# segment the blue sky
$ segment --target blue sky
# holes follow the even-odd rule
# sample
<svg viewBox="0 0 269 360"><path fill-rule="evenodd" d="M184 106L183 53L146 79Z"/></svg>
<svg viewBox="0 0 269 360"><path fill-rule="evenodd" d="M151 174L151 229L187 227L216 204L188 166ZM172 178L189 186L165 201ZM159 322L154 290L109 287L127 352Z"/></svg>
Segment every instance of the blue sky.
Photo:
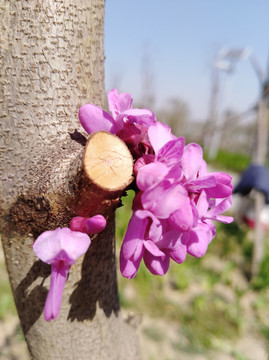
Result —
<svg viewBox="0 0 269 360"><path fill-rule="evenodd" d="M217 52L225 45L231 48L249 46L253 51L262 69L268 71L269 37L269 0L135 0L106 0L105 37L105 53L106 87L107 91L116 86L122 92L130 92L138 103L142 98L142 56L148 56L150 66L150 72L154 79L154 94L156 98L155 109L165 106L169 98L179 98L187 102L193 119L204 119L208 112L210 92L210 74L212 61ZM229 88L229 98L226 105L238 111L243 111L255 103L259 94L259 85L258 80L248 60L243 60L238 63Z"/></svg>

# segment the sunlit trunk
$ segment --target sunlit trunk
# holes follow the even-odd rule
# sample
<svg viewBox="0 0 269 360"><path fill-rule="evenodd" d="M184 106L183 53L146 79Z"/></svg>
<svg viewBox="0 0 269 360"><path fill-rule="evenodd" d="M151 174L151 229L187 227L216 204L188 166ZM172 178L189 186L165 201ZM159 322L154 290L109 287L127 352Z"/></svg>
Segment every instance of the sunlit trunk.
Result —
<svg viewBox="0 0 269 360"><path fill-rule="evenodd" d="M42 314L49 284L50 266L36 259L31 246L35 238L43 231L69 225L70 218L75 215L75 202L81 191L80 171L83 147L71 139L69 134L79 127L77 113L80 106L87 102L104 105L104 55L103 42L104 0L30 0L26 1L2 0L0 5L1 17L0 26L1 32L0 51L1 71L0 75L1 137L1 223L3 247L12 288L21 323L32 358L37 360L60 359L139 359L139 351L135 332L120 318L114 252L114 216L115 206L108 205L106 211L108 225L104 231L94 239L88 253L71 268L64 292L60 315L57 320L47 323Z"/></svg>

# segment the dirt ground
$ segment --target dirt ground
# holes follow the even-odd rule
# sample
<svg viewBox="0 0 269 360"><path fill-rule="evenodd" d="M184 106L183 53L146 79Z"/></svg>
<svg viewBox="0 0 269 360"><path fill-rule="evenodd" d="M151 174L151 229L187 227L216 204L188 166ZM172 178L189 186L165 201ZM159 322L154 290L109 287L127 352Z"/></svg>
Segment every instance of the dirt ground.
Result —
<svg viewBox="0 0 269 360"><path fill-rule="evenodd" d="M253 292L248 292L241 299L241 306L243 310L244 318L244 324L239 337L234 341L224 341L217 339L213 350L191 351L190 345L185 333L182 331L181 324L176 321L168 321L163 318L152 318L146 314L131 313L135 320L138 325L138 329L142 351L143 360L268 360L267 346L266 339L262 336L258 330L253 310L253 305L257 300L257 295ZM23 337L17 316L8 315L4 320L0 321L0 360L30 360L26 344ZM182 309L200 290L196 285L190 287L182 293L173 291L167 287L165 290L170 299L179 302L179 305ZM215 291L223 294L227 297L227 301L233 301L234 295L230 288L225 288L221 285L217 285ZM239 282L241 286L245 286L244 281L239 275L235 273L235 281ZM215 258L208 261L208 267L218 266ZM260 315L266 318L268 323L269 314L267 310ZM123 310L123 315L127 317L131 312ZM132 290L126 289L131 295Z"/></svg>
<svg viewBox="0 0 269 360"><path fill-rule="evenodd" d="M258 335L256 331L252 327L250 322L239 339L234 343L218 344L222 349L218 351L216 350L205 353L190 353L179 349L186 343L186 339L181 332L180 324L170 323L162 319L152 319L146 315L143 315L141 324L138 329L142 351L143 360L236 360L268 360L268 355L266 349L266 344L264 339ZM0 321L0 360L30 360L28 350L19 327L19 323L17 317L13 316L9 316L5 321ZM153 331L150 333L150 328Z"/></svg>
<svg viewBox="0 0 269 360"><path fill-rule="evenodd" d="M264 290L262 294L251 289L247 280L242 273L239 268L235 267L230 274L230 283L226 284L217 280L211 291L214 296L219 296L227 304L227 309L233 311L235 304L239 307L241 319L240 332L235 338L223 339L212 334L211 344L210 348L195 349L184 329L185 325L177 319L156 316L152 317L146 311L140 312L130 307L121 311L126 318L131 314L134 318L139 335L142 352L142 360L269 360L268 352L269 342L269 288ZM18 317L9 313L0 320L0 360L30 360L27 348L19 323ZM182 290L174 289L168 280L164 285L165 297L183 313L199 294L204 294L208 291L207 284L196 282L191 283L187 288ZM205 258L202 266L210 272L222 275L226 264L216 256L209 254ZM125 297L131 299L138 295L131 282L123 289L119 286ZM3 270L4 256L0 246L0 277L7 279L7 274ZM261 325L267 330L264 335L261 330Z"/></svg>

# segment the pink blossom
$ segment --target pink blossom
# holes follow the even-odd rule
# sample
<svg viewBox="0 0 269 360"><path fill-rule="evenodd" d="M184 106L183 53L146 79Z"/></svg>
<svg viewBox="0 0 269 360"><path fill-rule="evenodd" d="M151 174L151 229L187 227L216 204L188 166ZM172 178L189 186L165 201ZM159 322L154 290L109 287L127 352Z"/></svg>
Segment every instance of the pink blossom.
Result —
<svg viewBox="0 0 269 360"><path fill-rule="evenodd" d="M88 235L80 232L73 231L68 228L57 228L56 230L43 232L36 240L33 245L33 249L37 257L38 257L44 262L51 265L51 279L49 291L46 300L44 310L44 316L46 321L49 321L58 317L60 310L64 285L65 284L70 267L75 263L77 258L85 253L89 248L91 241Z"/></svg>
<svg viewBox="0 0 269 360"><path fill-rule="evenodd" d="M90 218L80 217L75 217L71 219L70 225L70 229L73 231L78 231L89 234L93 234L101 232L105 227L106 225L106 219L101 215L96 215Z"/></svg>
<svg viewBox="0 0 269 360"><path fill-rule="evenodd" d="M133 278L136 274L142 258L143 258L148 269L154 274L163 275L167 272L169 265L169 257L153 242L160 238L162 231L160 222L153 214L148 211L139 210L141 211L135 211L130 221L122 246L120 256L120 268L123 275L128 278Z"/></svg>
<svg viewBox="0 0 269 360"><path fill-rule="evenodd" d="M168 271L170 259L171 258L178 263L182 263L185 259L187 251L187 246L181 242L181 233L175 229L173 229L167 221L160 220L151 212L147 210L136 210L133 214L128 227L122 246L120 254L120 268L123 275L128 278L133 278L137 273L142 257L146 266L150 272L156 275L163 275Z"/></svg>
<svg viewBox="0 0 269 360"><path fill-rule="evenodd" d="M176 139L176 135L175 137L171 132L171 128L167 125L163 124L160 122L155 122L157 123L151 125L148 131L148 133L149 139L152 145L155 152L155 155L157 155L160 149L169 142Z"/></svg>
<svg viewBox="0 0 269 360"><path fill-rule="evenodd" d="M232 190L231 177L224 173L208 173L206 163L203 158L202 148L197 144L184 145L184 138L175 138L168 126L158 122L151 125L148 129L148 137L154 153L150 154L145 154L137 160L134 169L136 176L136 183L139 190L135 198L133 207L134 213L131 219L122 245L120 257L120 266L123 276L131 278L136 274L142 258L147 268L154 274L162 275L168 270L170 258L178 263L184 262L187 253L196 257L204 256L209 244L215 236L215 227L212 220L230 223L234 219L220 214L231 207L231 196Z"/></svg>
<svg viewBox="0 0 269 360"><path fill-rule="evenodd" d="M147 109L133 109L132 104L133 100L130 94L126 93L118 94L118 90L114 89L108 93L108 103L110 114L97 106L90 104L83 105L79 110L79 119L81 124L87 133L91 134L91 133L102 130L116 134L123 140L124 140L129 147L132 153L135 157L140 156L151 151L151 146L147 134L147 128L157 121L153 112Z"/></svg>
<svg viewBox="0 0 269 360"><path fill-rule="evenodd" d="M231 223L234 219L231 217L219 215L229 209L232 203L231 195L224 199L216 199L210 200L209 196L206 193L206 191L202 191L197 201L196 206L196 210L198 214L197 221L191 229L183 234L182 235L182 241L187 247L187 252L192 255L198 257L203 256L207 250L208 245L214 237L216 232L215 227L211 220L213 220L225 223Z"/></svg>

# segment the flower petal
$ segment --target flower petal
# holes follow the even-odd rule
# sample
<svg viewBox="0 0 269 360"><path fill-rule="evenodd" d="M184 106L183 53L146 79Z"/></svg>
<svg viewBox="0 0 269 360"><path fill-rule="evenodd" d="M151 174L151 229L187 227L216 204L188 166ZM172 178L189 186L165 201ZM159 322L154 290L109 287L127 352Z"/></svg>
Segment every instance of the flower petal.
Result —
<svg viewBox="0 0 269 360"><path fill-rule="evenodd" d="M233 221L233 217L224 216L222 215L218 215L226 211L231 207L232 203L232 196L230 195L229 197L219 202L217 202L217 205L213 207L206 213L205 218L225 223L230 223Z"/></svg>
<svg viewBox="0 0 269 360"><path fill-rule="evenodd" d="M161 276L165 274L168 271L169 267L170 260L169 256L166 255L163 257L158 256L158 257L152 255L150 252L146 251L145 250L143 257L145 264L147 268L152 274Z"/></svg>
<svg viewBox="0 0 269 360"><path fill-rule="evenodd" d="M181 161L184 174L187 180L192 180L196 178L197 174L201 167L203 162L203 152L201 146L197 144L193 143L186 145L185 148L184 153Z"/></svg>
<svg viewBox="0 0 269 360"><path fill-rule="evenodd" d="M149 239L155 242L159 241L161 237L163 229L162 230L162 225L159 219L153 214L149 211L145 210L137 210L136 213L137 217L141 219L146 219L147 217L148 221L147 228L145 234L145 239Z"/></svg>
<svg viewBox="0 0 269 360"><path fill-rule="evenodd" d="M214 176L206 176L204 177L198 178L188 182L185 185L188 191L191 192L198 192L202 190L203 189L210 189L216 186L216 180Z"/></svg>
<svg viewBox="0 0 269 360"><path fill-rule="evenodd" d="M140 168L142 168L144 166L149 164L155 160L155 155L147 154L149 155L144 155L137 160L134 165L134 174L137 175Z"/></svg>
<svg viewBox="0 0 269 360"><path fill-rule="evenodd" d="M144 250L143 242L139 242L137 246L135 251L132 257L130 258L124 258L122 250L120 253L120 270L123 276L130 279L134 277L135 276L137 272L143 256Z"/></svg>
<svg viewBox="0 0 269 360"><path fill-rule="evenodd" d="M179 241L177 245L175 248L169 249L164 249L164 252L173 260L177 263L180 264L185 261L187 253L187 249L186 245L185 245L180 242Z"/></svg>
<svg viewBox="0 0 269 360"><path fill-rule="evenodd" d="M66 265L62 260L52 264L51 277L51 281L49 290L47 296L44 309L44 315L46 322L57 318L59 314L61 305L64 286L66 281L70 266Z"/></svg>
<svg viewBox="0 0 269 360"><path fill-rule="evenodd" d="M153 255L157 257L161 257L164 258L165 256L164 252L163 252L150 240L144 240L144 245L145 249Z"/></svg>
<svg viewBox="0 0 269 360"><path fill-rule="evenodd" d="M156 185L159 182L164 179L164 178L168 173L169 171L166 165L161 163L162 162L156 162L143 166L143 167L139 169L136 180L136 183L139 189L143 191L147 189L152 186Z"/></svg>
<svg viewBox="0 0 269 360"><path fill-rule="evenodd" d="M127 230L122 244L121 251L121 256L125 259L130 259L133 255L137 247L139 242L144 240L146 228L149 220L146 218L142 218L142 219L138 217L136 212L134 212L129 222Z"/></svg>
<svg viewBox="0 0 269 360"><path fill-rule="evenodd" d="M191 255L196 257L200 257L204 255L207 251L208 245L211 241L213 239L214 235L212 232L212 228L209 224L205 223L199 223L196 228L194 228L190 231L188 233L184 233L182 236L182 241L184 245L184 242L187 246L187 252Z"/></svg>
<svg viewBox="0 0 269 360"><path fill-rule="evenodd" d="M151 211L154 215L161 219L167 218L175 211L183 205L188 194L185 188L179 184L173 184L171 185L169 181L163 180L156 186L145 191L141 196L141 201L143 205L144 209Z"/></svg>
<svg viewBox="0 0 269 360"><path fill-rule="evenodd" d="M193 224L193 213L189 197L184 197L180 205L177 210L170 215L169 220L170 224L174 226L177 230L185 232L185 231L189 231L192 228Z"/></svg>
<svg viewBox="0 0 269 360"><path fill-rule="evenodd" d="M131 109L133 101L133 100L130 94L128 93L123 93L119 94L119 99L118 97L119 103L119 109L120 113L122 113L130 109Z"/></svg>
<svg viewBox="0 0 269 360"><path fill-rule="evenodd" d="M78 216L77 217L73 217L70 222L69 228L73 231L77 231L85 233L87 232L86 229L85 225L86 221L87 218Z"/></svg>
<svg viewBox="0 0 269 360"><path fill-rule="evenodd" d="M126 118L132 123L136 123L148 127L156 122L156 118L154 113L151 111L147 109L130 109L121 113L121 117Z"/></svg>
<svg viewBox="0 0 269 360"><path fill-rule="evenodd" d="M100 232L105 228L106 224L106 219L101 215L96 215L90 218L80 217L75 217L71 219L70 224L70 228L72 231L76 231L83 232L89 234L95 234Z"/></svg>
<svg viewBox="0 0 269 360"><path fill-rule="evenodd" d="M86 225L87 234L96 234L102 231L106 226L106 219L101 215L99 214L87 219L86 220L85 226Z"/></svg>
<svg viewBox="0 0 269 360"><path fill-rule="evenodd" d="M162 235L159 241L156 242L156 244L161 250L165 252L167 248L168 249L173 249L177 246L178 242L181 242L180 238L182 233L172 228L167 223L167 220L163 220L162 222L167 224L162 224L164 229L166 226L166 231L163 231Z"/></svg>
<svg viewBox="0 0 269 360"><path fill-rule="evenodd" d="M112 89L108 94L108 102L109 110L115 120L117 116L117 115L131 108L133 99L129 93L125 93L119 94L118 93L117 89Z"/></svg>
<svg viewBox="0 0 269 360"><path fill-rule="evenodd" d="M218 198L223 198L228 196L232 194L233 188L233 186L231 182L232 178L231 176L225 173L219 172L213 172L215 173L211 173L208 175L214 176L216 180L216 184L214 187L206 189L207 194L211 197Z"/></svg>
<svg viewBox="0 0 269 360"><path fill-rule="evenodd" d="M207 212L209 206L208 199L207 195L205 191L202 191L197 201L196 208L198 212L198 216L201 218L204 217Z"/></svg>
<svg viewBox="0 0 269 360"><path fill-rule="evenodd" d="M203 158L201 168L199 170L199 175L197 176L202 177L203 177L208 175L207 170L207 164L205 160Z"/></svg>
<svg viewBox="0 0 269 360"><path fill-rule="evenodd" d="M117 127L115 122L111 115L97 106L91 104L87 104L82 106L79 110L79 118L80 122L84 129L88 134L90 134L97 131L105 131L110 132L114 134L117 132Z"/></svg>
<svg viewBox="0 0 269 360"><path fill-rule="evenodd" d="M167 143L172 140L175 140L176 138L171 132L171 128L167 125L163 124L159 122L156 122L156 123L150 126L148 130L148 136L151 144L155 152L156 155L162 147Z"/></svg>
<svg viewBox="0 0 269 360"><path fill-rule="evenodd" d="M181 137L179 139L168 141L158 152L157 161L163 162L164 163L169 167L171 167L177 164L181 159L183 154L184 148L184 139L185 138Z"/></svg>
<svg viewBox="0 0 269 360"><path fill-rule="evenodd" d="M70 265L74 263L76 259L87 251L90 245L91 241L88 235L84 233L70 230L69 228L57 228L56 230L50 231L46 231L39 236L36 240L33 245L33 249L36 255L44 262L51 264L56 261L61 260L65 261Z"/></svg>
<svg viewBox="0 0 269 360"><path fill-rule="evenodd" d="M128 123L124 124L117 124L122 127L116 134L116 135L124 141L130 150L135 152L141 139L141 131L133 124Z"/></svg>

